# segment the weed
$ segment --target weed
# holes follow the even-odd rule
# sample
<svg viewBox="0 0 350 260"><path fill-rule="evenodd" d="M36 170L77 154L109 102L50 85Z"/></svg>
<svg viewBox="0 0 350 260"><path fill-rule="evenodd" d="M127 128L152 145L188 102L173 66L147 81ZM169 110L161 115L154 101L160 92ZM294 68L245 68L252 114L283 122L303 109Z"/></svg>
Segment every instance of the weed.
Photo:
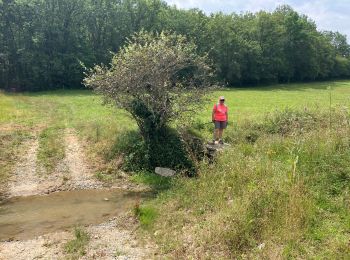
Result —
<svg viewBox="0 0 350 260"><path fill-rule="evenodd" d="M152 226L158 214L155 208L151 206L140 206L140 204L138 202L136 205L135 203L134 212L135 216L139 219L140 223L143 228L148 229Z"/></svg>
<svg viewBox="0 0 350 260"><path fill-rule="evenodd" d="M90 239L90 238L87 232L82 229L83 228L76 227L74 231L75 238L72 240L67 242L64 247L66 253L71 254L72 257L80 258L78 257L86 254L86 247Z"/></svg>
<svg viewBox="0 0 350 260"><path fill-rule="evenodd" d="M115 250L114 256L117 258L124 255L125 253L121 250L118 248Z"/></svg>
<svg viewBox="0 0 350 260"><path fill-rule="evenodd" d="M70 177L66 175L65 174L62 178L62 182L65 184L66 183L70 180Z"/></svg>

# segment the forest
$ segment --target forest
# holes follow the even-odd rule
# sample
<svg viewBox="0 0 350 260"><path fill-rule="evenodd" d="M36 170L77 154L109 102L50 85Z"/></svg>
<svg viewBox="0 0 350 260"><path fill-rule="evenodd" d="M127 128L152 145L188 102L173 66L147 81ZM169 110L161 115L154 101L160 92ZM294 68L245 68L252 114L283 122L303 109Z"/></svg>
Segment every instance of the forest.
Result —
<svg viewBox="0 0 350 260"><path fill-rule="evenodd" d="M219 13L207 14L198 9L183 10L159 0L0 0L0 89L16 91L39 91L43 90L81 88L85 69L98 64L108 64L113 56L128 40L134 33L142 30L153 32L168 31L183 35L196 44L198 53L209 57L215 70L216 80L225 86L232 87L345 78L350 78L350 48L345 35L338 32L326 31L319 31L314 21L303 14L297 13L291 6L283 5L270 12L262 11L255 13Z"/></svg>

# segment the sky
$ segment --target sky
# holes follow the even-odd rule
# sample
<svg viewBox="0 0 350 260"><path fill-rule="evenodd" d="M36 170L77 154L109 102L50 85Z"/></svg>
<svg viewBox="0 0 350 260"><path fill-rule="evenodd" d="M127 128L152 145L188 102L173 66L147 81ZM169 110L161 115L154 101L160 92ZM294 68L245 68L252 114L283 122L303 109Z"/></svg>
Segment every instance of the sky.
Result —
<svg viewBox="0 0 350 260"><path fill-rule="evenodd" d="M289 5L298 12L306 15L316 22L318 30L326 30L337 31L347 36L348 44L350 41L350 0L311 0L307 1L297 0L164 0L171 5L175 5L179 8L185 9L194 8L199 8L208 14L220 11L227 13L233 13L231 12L239 13L248 11L255 12L260 10L273 11L277 6L285 4Z"/></svg>

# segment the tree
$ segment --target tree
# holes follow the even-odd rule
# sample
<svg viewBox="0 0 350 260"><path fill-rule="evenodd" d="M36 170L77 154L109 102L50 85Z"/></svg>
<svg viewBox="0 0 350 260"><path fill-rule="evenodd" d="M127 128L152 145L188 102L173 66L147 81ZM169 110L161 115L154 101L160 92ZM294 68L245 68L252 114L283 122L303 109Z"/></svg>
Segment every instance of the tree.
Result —
<svg viewBox="0 0 350 260"><path fill-rule="evenodd" d="M193 110L200 102L210 87L211 70L208 64L207 57L196 54L196 46L181 35L162 33L155 35L142 31L133 36L126 46L121 49L113 58L110 67L102 66L96 66L88 72L87 76L84 80L85 85L92 88L105 97L107 102L112 103L129 112L136 121L149 151L151 166L156 166L154 162L158 161L154 156L158 150L162 150L167 140L161 137L167 136L169 122L177 118L187 111Z"/></svg>
<svg viewBox="0 0 350 260"><path fill-rule="evenodd" d="M241 66L243 41L240 36L236 32L234 26L234 17L230 15L226 15L222 13L212 15L210 20L206 26L207 35L207 45L206 43L207 51L215 64L218 77L222 79L226 83L231 84L235 84L240 83L242 75Z"/></svg>
<svg viewBox="0 0 350 260"><path fill-rule="evenodd" d="M328 38L328 39L334 48L337 55L348 58L350 57L350 46L347 42L346 35L343 35L338 32L325 31L324 33L323 31L323 35Z"/></svg>
<svg viewBox="0 0 350 260"><path fill-rule="evenodd" d="M0 0L0 88L28 90L30 91L63 88L79 88L84 77L81 62L90 67L96 64L106 64L112 57L111 53L118 52L132 34L141 30L156 32L169 31L183 35L195 43L200 54L208 53L216 69L217 79L229 86L246 85L275 82L301 81L337 77L349 77L350 47L345 36L337 32L318 32L314 22L304 15L300 14L287 5L282 5L272 12L261 11L256 13L229 14L219 13L208 15L198 9L185 10L170 6L162 0Z"/></svg>

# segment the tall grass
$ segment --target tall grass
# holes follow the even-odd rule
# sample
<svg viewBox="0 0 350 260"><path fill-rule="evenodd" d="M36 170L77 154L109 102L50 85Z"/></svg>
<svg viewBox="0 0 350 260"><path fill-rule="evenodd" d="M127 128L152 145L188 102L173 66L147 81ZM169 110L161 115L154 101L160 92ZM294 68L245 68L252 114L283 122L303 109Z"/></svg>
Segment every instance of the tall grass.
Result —
<svg viewBox="0 0 350 260"><path fill-rule="evenodd" d="M162 193L157 200L146 205L157 210L157 216L152 224L148 224L154 237L158 242L164 253L176 258L248 258L284 259L295 258L316 258L343 259L350 254L348 243L348 236L350 213L350 169L348 165L350 158L350 147L348 126L349 116L348 111L338 110L333 111L332 128L329 128L327 111L293 110L288 109L268 116L263 123L252 123L243 125L235 132L230 132L228 138L233 141L231 147L217 157L217 162L213 165L202 161L199 179L177 179L168 191ZM255 132L254 142L246 138Z"/></svg>

